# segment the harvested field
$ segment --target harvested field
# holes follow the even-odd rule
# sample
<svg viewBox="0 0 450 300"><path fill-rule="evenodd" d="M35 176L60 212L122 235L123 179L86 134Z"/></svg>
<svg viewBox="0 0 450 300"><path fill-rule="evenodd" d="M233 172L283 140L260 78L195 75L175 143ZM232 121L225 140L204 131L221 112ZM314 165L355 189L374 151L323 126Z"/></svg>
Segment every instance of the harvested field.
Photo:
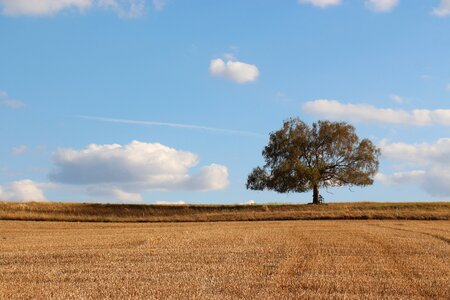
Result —
<svg viewBox="0 0 450 300"><path fill-rule="evenodd" d="M120 299L286 299L299 298L324 299L450 299L450 221L344 221L232 222L210 223L87 223L0 221L0 299L92 299L107 298Z"/></svg>
<svg viewBox="0 0 450 300"><path fill-rule="evenodd" d="M0 220L66 221L109 222L200 222L233 221L305 220L378 219L429 220L450 220L450 202L426 203L340 203L322 205L286 204L236 205L136 205L114 204L35 202L16 203L8 202L0 202Z"/></svg>

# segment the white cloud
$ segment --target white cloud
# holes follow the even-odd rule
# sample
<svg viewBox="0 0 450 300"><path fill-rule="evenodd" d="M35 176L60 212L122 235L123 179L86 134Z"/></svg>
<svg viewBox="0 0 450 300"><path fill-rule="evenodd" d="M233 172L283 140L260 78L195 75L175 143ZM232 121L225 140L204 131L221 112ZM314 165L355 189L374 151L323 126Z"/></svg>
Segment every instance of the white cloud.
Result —
<svg viewBox="0 0 450 300"><path fill-rule="evenodd" d="M427 125L439 125L450 126L450 109L438 109L434 110L422 109L417 109L409 111L403 110L399 110L388 108L378 108L368 104L344 104L334 100L320 99L304 103L303 109L308 113L322 116L333 119L346 119L354 121L369 122L374 122L388 124L398 124L422 126Z"/></svg>
<svg viewBox="0 0 450 300"><path fill-rule="evenodd" d="M81 11L88 9L92 6L94 0L0 0L0 4L2 4L3 8L3 14L12 16L23 15L35 16L44 15L52 15L57 13L63 10L70 9L77 9Z"/></svg>
<svg viewBox="0 0 450 300"><path fill-rule="evenodd" d="M399 1L400 0L366 0L366 6L370 9L376 12L388 12L392 10L398 5Z"/></svg>
<svg viewBox="0 0 450 300"><path fill-rule="evenodd" d="M383 139L379 145L382 150L383 156L390 159L401 160L411 162L422 165L437 164L448 162L450 168L450 138L440 138L434 144L424 143L417 144L397 143L389 143Z"/></svg>
<svg viewBox="0 0 450 300"><path fill-rule="evenodd" d="M335 6L341 4L342 1L340 0L299 0L299 3L304 4L309 4L323 8L331 6Z"/></svg>
<svg viewBox="0 0 450 300"><path fill-rule="evenodd" d="M397 185L410 184L419 186L426 192L431 195L435 197L441 197L450 198L450 185L448 184L450 181L450 171L446 168L433 168L426 171L422 170L418 170L406 172L399 172L388 175L380 173L376 175L376 180L380 180L383 184L390 185Z"/></svg>
<svg viewBox="0 0 450 300"><path fill-rule="evenodd" d="M15 181L11 183L4 185L0 185L0 201L47 201L42 189L45 184L36 183L28 179L24 179L26 180Z"/></svg>
<svg viewBox="0 0 450 300"><path fill-rule="evenodd" d="M450 91L450 84L449 82L446 86L446 90Z"/></svg>
<svg viewBox="0 0 450 300"><path fill-rule="evenodd" d="M187 204L183 201L158 201L156 202L155 203L155 204L160 205L183 205Z"/></svg>
<svg viewBox="0 0 450 300"><path fill-rule="evenodd" d="M450 171L448 167L436 167L429 170L423 175L421 183L423 189L431 195L438 197L443 197L450 198L450 184L449 186L450 178Z"/></svg>
<svg viewBox="0 0 450 300"><path fill-rule="evenodd" d="M211 165L203 167L198 173L194 175L187 179L183 185L186 189L202 191L216 190L220 190L225 188L228 184L228 171L226 167L221 165L215 164L211 164Z"/></svg>
<svg viewBox="0 0 450 300"><path fill-rule="evenodd" d="M25 105L22 101L11 99L6 92L2 91L0 91L0 103L3 105L12 109L19 109L25 107Z"/></svg>
<svg viewBox="0 0 450 300"><path fill-rule="evenodd" d="M189 174L190 169L198 164L198 156L190 152L181 151L156 143L146 143L134 141L126 145L113 144L107 145L99 145L93 144L82 150L66 149L60 149L53 156L55 167L50 176L51 180L59 183L81 185L86 186L88 194L106 197L112 197L122 200L141 200L139 192L155 190L182 190L205 191L220 190L228 187L228 172L225 166L214 164L201 168L199 172L193 175Z"/></svg>
<svg viewBox="0 0 450 300"><path fill-rule="evenodd" d="M28 151L28 147L24 145L20 145L22 146L15 147L11 149L11 154L15 156L21 155L26 153Z"/></svg>
<svg viewBox="0 0 450 300"><path fill-rule="evenodd" d="M416 184L422 187L425 191L434 196L441 196L450 197L450 164L450 138L442 138L432 144L426 143L417 144L397 143L388 143L385 139L379 144L382 152L382 156L390 160L406 162L408 166L415 170L411 171L398 172L388 175L379 173L376 179L388 184Z"/></svg>
<svg viewBox="0 0 450 300"><path fill-rule="evenodd" d="M94 7L101 8L111 9L117 13L120 17L129 18L134 18L139 17L143 14L145 7L145 0L0 0L0 4L2 7L2 11L3 15L16 16L22 15L27 16L50 16L66 10L76 10L83 12L88 10Z"/></svg>
<svg viewBox="0 0 450 300"><path fill-rule="evenodd" d="M101 198L107 200L111 200L111 199L115 200L124 201L142 201L143 197L139 193L127 192L123 190L118 187L106 184L104 185L98 184L100 185L93 185L86 187L86 193L97 198Z"/></svg>
<svg viewBox="0 0 450 300"><path fill-rule="evenodd" d="M390 185L395 184L399 184L416 183L421 181L426 173L425 171L421 170L412 170L414 171L400 172L396 172L392 174L388 175L382 173L378 173L375 177L375 179L381 181L382 183Z"/></svg>
<svg viewBox="0 0 450 300"><path fill-rule="evenodd" d="M443 17L450 15L450 0L441 0L439 6L433 9L432 14L436 16Z"/></svg>
<svg viewBox="0 0 450 300"><path fill-rule="evenodd" d="M118 144L100 145L92 144L83 150L63 149L58 150L54 156L54 161L57 167L51 175L52 179L61 183L84 184L113 183L116 182L151 182L156 185L159 182L168 182L183 179L188 169L197 164L197 156L192 153L176 150L157 143L151 144L134 141L129 144L123 146Z"/></svg>
<svg viewBox="0 0 450 300"><path fill-rule="evenodd" d="M227 62L219 58L210 61L210 65L209 69L211 75L225 78L234 81L238 83L244 83L254 81L258 78L259 74L258 68L254 65L232 60L227 60Z"/></svg>
<svg viewBox="0 0 450 300"><path fill-rule="evenodd" d="M257 203L253 200L249 200L249 201L241 203L238 204L242 205L254 205Z"/></svg>

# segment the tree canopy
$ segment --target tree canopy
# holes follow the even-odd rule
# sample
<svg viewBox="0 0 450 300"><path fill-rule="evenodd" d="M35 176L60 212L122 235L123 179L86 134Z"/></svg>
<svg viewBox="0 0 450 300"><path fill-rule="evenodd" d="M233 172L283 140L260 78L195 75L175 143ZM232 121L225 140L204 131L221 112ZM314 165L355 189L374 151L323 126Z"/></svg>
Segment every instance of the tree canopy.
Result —
<svg viewBox="0 0 450 300"><path fill-rule="evenodd" d="M359 139L353 126L344 122L318 121L309 126L298 118L292 118L285 121L281 129L270 134L269 142L262 153L266 163L263 167L257 167L249 174L246 187L253 190L273 190L281 193L292 192L305 192L313 190L313 204L319 204L319 188L323 187L327 188L347 185L352 186L366 186L372 184L374 175L378 172L380 150L368 139Z"/></svg>

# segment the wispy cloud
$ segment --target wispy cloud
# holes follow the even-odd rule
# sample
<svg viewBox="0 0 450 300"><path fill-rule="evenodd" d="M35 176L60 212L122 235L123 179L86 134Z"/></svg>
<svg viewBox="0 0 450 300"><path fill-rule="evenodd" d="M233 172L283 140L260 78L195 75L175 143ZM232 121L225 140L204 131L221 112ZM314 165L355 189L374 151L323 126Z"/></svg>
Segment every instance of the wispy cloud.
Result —
<svg viewBox="0 0 450 300"><path fill-rule="evenodd" d="M334 6L341 4L342 1L340 0L298 0L299 3L304 4L311 4L311 5L323 8Z"/></svg>
<svg viewBox="0 0 450 300"><path fill-rule="evenodd" d="M1 104L12 109L19 109L25 107L25 103L22 103L24 102L18 100L12 99L7 95L9 94L3 91L0 91L0 104Z"/></svg>
<svg viewBox="0 0 450 300"><path fill-rule="evenodd" d="M117 13L120 18L127 19L133 19L140 18L144 14L145 10L145 0L130 0L126 1L122 0L97 0L97 5L101 8L111 9Z"/></svg>
<svg viewBox="0 0 450 300"><path fill-rule="evenodd" d="M390 94L389 97L391 100L399 104L403 104L404 103L409 102L408 99L405 98L396 94Z"/></svg>
<svg viewBox="0 0 450 300"><path fill-rule="evenodd" d="M137 18L143 15L145 8L145 0L0 0L0 8L3 15L12 16L52 16L64 11L75 11L84 12L95 8L110 9L116 12L121 18ZM153 2L157 2L158 6L154 8L163 8L165 1L161 0Z"/></svg>
<svg viewBox="0 0 450 300"><path fill-rule="evenodd" d="M265 137L263 134L247 131L227 129L211 127L197 125L176 123L160 122L153 121L135 120L125 119L111 118L95 116L77 115L77 118L96 121L113 123L130 124L148 126L159 126L175 128L182 129L186 129L207 131L215 133L235 135L244 136Z"/></svg>
<svg viewBox="0 0 450 300"><path fill-rule="evenodd" d="M17 147L15 147L11 149L11 154L15 156L21 155L26 153L29 150L27 146L23 145Z"/></svg>
<svg viewBox="0 0 450 300"><path fill-rule="evenodd" d="M399 4L399 0L366 0L366 5L367 7L375 12L388 12L392 10Z"/></svg>
<svg viewBox="0 0 450 300"><path fill-rule="evenodd" d="M152 2L153 6L156 11L162 11L165 7L167 3L167 0L153 0Z"/></svg>
<svg viewBox="0 0 450 300"><path fill-rule="evenodd" d="M439 6L435 7L432 12L433 15L440 17L445 17L450 15L450 0L440 0L440 2Z"/></svg>

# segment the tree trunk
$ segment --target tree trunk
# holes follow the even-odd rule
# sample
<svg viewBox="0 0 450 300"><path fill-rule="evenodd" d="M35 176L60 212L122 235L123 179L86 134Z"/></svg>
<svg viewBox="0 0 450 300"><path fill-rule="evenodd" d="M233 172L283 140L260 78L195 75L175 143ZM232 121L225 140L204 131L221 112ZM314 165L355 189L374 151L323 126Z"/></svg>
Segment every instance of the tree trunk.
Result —
<svg viewBox="0 0 450 300"><path fill-rule="evenodd" d="M317 184L314 184L313 189L313 204L320 204L319 199L319 190Z"/></svg>

